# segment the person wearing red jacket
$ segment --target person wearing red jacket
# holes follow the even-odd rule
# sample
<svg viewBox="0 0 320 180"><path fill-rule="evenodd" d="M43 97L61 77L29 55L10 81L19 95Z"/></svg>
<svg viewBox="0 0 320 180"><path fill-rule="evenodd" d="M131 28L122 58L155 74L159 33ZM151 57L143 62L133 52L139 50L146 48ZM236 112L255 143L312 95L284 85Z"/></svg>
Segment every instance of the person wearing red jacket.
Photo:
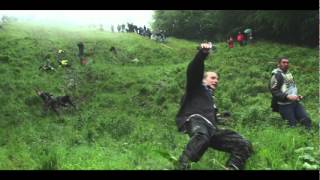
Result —
<svg viewBox="0 0 320 180"><path fill-rule="evenodd" d="M237 36L237 41L239 42L240 46L241 46L245 45L243 43L244 39L244 36L240 31Z"/></svg>

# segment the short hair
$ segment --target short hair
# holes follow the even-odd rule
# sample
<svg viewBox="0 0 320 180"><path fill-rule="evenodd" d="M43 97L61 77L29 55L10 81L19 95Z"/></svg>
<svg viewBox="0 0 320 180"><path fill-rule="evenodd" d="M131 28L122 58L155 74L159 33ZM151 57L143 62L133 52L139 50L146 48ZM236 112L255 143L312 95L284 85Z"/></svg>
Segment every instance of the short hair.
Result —
<svg viewBox="0 0 320 180"><path fill-rule="evenodd" d="M218 77L220 75L215 71L206 71L203 76L203 78L204 80L207 76L209 72L212 72L217 74Z"/></svg>
<svg viewBox="0 0 320 180"><path fill-rule="evenodd" d="M280 64L280 62L284 59L289 59L286 57L280 57L282 58L278 58L278 64Z"/></svg>

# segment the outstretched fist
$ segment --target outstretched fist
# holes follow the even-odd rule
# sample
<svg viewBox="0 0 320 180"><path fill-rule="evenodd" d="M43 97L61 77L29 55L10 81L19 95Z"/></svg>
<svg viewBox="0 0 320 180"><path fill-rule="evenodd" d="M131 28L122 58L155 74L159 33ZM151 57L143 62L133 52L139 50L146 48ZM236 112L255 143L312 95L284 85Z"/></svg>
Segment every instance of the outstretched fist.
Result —
<svg viewBox="0 0 320 180"><path fill-rule="evenodd" d="M207 43L202 43L201 42L200 47L202 51L202 52L207 53L209 53L209 50L212 49L212 43L210 42L205 42Z"/></svg>

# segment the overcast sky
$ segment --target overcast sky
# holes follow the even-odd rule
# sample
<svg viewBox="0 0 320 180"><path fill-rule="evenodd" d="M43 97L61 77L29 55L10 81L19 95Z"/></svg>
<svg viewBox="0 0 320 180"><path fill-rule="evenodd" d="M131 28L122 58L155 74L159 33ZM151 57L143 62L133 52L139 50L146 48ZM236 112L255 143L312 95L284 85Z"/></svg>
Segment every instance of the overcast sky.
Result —
<svg viewBox="0 0 320 180"><path fill-rule="evenodd" d="M129 22L139 26L147 25L145 26L149 27L152 22L152 18L153 12L152 10L0 10L0 16L6 15L16 17L20 19L31 21L35 21L43 23L65 24L72 25L86 25L95 24L97 25L102 24L106 26L121 24Z"/></svg>

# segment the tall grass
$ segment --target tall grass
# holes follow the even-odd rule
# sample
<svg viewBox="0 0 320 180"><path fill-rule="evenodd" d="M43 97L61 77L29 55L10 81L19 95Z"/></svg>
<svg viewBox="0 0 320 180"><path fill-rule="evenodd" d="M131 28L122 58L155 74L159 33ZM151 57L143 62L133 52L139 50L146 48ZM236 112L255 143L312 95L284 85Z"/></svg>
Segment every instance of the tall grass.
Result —
<svg viewBox="0 0 320 180"><path fill-rule="evenodd" d="M0 111L0 169L161 169L174 169L169 157L177 158L188 141L188 137L177 132L174 118L179 106L180 98L184 91L186 67L196 53L197 43L173 38L169 38L163 45L132 33L112 33L81 29L67 29L15 23L5 25L0 31L0 100L2 104ZM318 54L316 50L267 42L258 42L248 46L228 49L226 43L218 43L217 51L209 56L206 62L206 70L218 70L220 77L220 86L216 93L217 103L222 111L227 110L232 111L232 117L227 124L227 128L234 129L247 138L253 143L255 152L246 165L248 170L267 169L319 169L318 100ZM271 96L267 88L271 70L275 67L275 57L288 56L292 65L291 69L298 84L299 91L306 97L303 103L313 122L313 131L310 135L301 127L290 129L278 114L272 113L269 106ZM60 117L52 112L44 114L41 99L34 94L34 87L38 87L57 95L70 94L77 105L77 109L62 108ZM200 161L192 165L192 169L222 169L229 154L209 149ZM91 47L94 53L88 56L91 61L87 66L81 66L77 56L77 44L84 41L86 53ZM67 59L72 63L72 69L59 68L55 60L56 53L60 49L65 50ZM37 69L44 61L47 54L51 54L51 61L56 68L57 72L42 72ZM109 51L112 45L118 49L118 56ZM139 59L134 63L132 59Z"/></svg>

